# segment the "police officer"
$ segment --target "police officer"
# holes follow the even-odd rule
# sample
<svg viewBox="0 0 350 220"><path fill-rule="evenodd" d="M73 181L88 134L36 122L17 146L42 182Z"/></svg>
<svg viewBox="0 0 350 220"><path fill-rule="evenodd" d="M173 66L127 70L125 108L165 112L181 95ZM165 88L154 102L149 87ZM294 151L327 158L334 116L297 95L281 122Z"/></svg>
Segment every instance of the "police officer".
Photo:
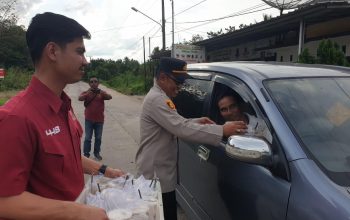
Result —
<svg viewBox="0 0 350 220"><path fill-rule="evenodd" d="M159 178L161 186L165 220L173 219L177 219L175 192L175 187L177 175L177 154L178 150L176 137L193 142L198 142L218 146L223 136L227 137L234 134L242 134L246 132L247 127L245 123L241 121L229 122L223 125L217 125L207 117L192 119L187 119L178 114L175 106L171 99L175 97L185 80L190 77L187 73L187 67L186 62L173 58L161 58L157 71L154 85L144 99L140 120L140 146L136 154L136 163L139 175L143 174L146 178L151 179L155 177Z"/></svg>

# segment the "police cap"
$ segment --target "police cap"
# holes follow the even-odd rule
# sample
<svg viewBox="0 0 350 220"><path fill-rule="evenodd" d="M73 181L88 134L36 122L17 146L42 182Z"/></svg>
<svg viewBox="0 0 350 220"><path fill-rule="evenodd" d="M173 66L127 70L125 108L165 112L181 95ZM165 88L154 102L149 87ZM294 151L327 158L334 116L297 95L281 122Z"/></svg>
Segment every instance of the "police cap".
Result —
<svg viewBox="0 0 350 220"><path fill-rule="evenodd" d="M184 83L185 80L189 78L191 78L189 74L188 76L187 69L187 63L184 61L179 59L167 57L162 57L164 58L160 58L159 68L159 72L162 72L166 74L171 75L180 83Z"/></svg>

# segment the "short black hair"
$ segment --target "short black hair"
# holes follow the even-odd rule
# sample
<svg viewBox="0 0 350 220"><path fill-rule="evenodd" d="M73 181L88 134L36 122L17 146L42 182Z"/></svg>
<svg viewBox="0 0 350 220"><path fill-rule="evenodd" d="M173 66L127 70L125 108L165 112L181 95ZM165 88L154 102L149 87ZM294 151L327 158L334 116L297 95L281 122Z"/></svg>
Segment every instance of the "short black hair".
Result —
<svg viewBox="0 0 350 220"><path fill-rule="evenodd" d="M42 14L38 14L33 17L29 26L26 33L26 39L30 54L34 65L39 61L42 55L42 51L48 42L54 42L63 47L68 43L72 42L75 38L82 37L87 39L91 38L90 32L86 29L76 21L72 19L65 16L49 12L46 12Z"/></svg>
<svg viewBox="0 0 350 220"><path fill-rule="evenodd" d="M89 80L91 80L92 78L96 78L99 82L99 78L95 75L91 75L90 77L89 75Z"/></svg>
<svg viewBox="0 0 350 220"><path fill-rule="evenodd" d="M241 96L236 93L238 92L236 92L231 89L226 89L228 90L223 91L217 95L217 106L221 99L223 99L225 97L233 97L238 104L240 105L245 102L244 101Z"/></svg>

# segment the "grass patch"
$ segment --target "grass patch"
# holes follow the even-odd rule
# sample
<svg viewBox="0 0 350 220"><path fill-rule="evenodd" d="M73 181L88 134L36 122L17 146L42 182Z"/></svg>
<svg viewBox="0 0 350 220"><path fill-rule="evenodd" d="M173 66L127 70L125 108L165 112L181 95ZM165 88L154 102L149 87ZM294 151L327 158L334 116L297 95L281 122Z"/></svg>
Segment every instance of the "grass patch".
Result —
<svg viewBox="0 0 350 220"><path fill-rule="evenodd" d="M135 75L129 72L129 73L119 75L106 82L108 86L124 94L131 95L141 95L145 94L148 89L147 87L145 90L145 85L144 76L142 75Z"/></svg>
<svg viewBox="0 0 350 220"><path fill-rule="evenodd" d="M0 92L0 106L2 105L8 100L12 97L16 95L19 92L17 91L2 91L4 92Z"/></svg>
<svg viewBox="0 0 350 220"><path fill-rule="evenodd" d="M3 99L0 99L0 106L1 106L8 100Z"/></svg>

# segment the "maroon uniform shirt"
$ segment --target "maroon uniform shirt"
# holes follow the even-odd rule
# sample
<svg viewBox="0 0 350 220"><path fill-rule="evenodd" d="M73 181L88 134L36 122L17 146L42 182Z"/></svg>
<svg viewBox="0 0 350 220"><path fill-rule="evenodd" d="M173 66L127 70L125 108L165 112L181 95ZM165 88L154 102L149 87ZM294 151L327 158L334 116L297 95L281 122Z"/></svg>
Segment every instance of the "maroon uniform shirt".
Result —
<svg viewBox="0 0 350 220"><path fill-rule="evenodd" d="M93 122L104 122L104 113L105 105L104 101L106 98L104 94L102 93L96 94L90 93L87 91L85 92L84 92L79 96L86 95L86 100L90 101L89 102L88 106L85 109L85 119L86 119Z"/></svg>
<svg viewBox="0 0 350 220"><path fill-rule="evenodd" d="M5 197L18 195L26 191L48 198L74 201L82 190L84 185L83 173L80 149L80 140L82 133L82 129L72 110L70 98L63 92L61 98L57 96L34 76L33 77L28 88L13 98L0 109L0 175L1 179L0 184L0 197Z"/></svg>

